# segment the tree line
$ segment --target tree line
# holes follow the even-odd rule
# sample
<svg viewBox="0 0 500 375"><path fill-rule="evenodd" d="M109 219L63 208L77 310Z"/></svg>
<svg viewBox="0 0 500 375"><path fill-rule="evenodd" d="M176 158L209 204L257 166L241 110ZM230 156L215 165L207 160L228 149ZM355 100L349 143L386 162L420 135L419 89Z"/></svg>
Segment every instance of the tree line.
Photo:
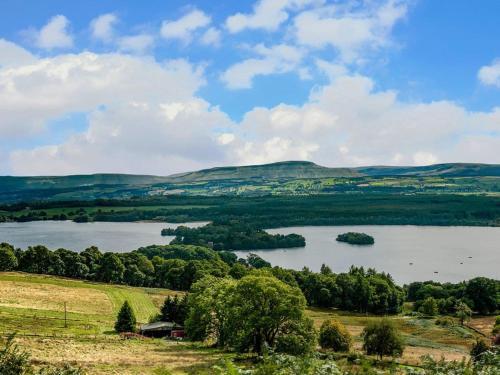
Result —
<svg viewBox="0 0 500 375"><path fill-rule="evenodd" d="M143 247L131 252L125 253L101 252L97 247L90 247L79 253L65 249L50 250L44 246L29 247L25 250L17 249L3 242L0 246L0 271L18 271L59 276L135 286L156 287L184 291L189 291L194 283L206 276L227 277L237 280L241 279L258 269L265 269L278 279L289 285L300 289L309 306L340 308L347 311L378 314L395 314L401 311L404 300L414 302L418 309L420 302L429 297L436 299L443 312L455 312L458 302L463 302L478 313L491 313L497 310L499 305L499 281L485 278L476 278L460 284L442 284L431 282L413 283L403 288L397 285L389 274L361 267L353 267L347 272L334 274L328 266L323 265L320 272L314 272L306 268L299 271L274 266L255 254L249 254L246 259L238 258L234 253L226 251L217 251L204 247L189 245L172 245Z"/></svg>

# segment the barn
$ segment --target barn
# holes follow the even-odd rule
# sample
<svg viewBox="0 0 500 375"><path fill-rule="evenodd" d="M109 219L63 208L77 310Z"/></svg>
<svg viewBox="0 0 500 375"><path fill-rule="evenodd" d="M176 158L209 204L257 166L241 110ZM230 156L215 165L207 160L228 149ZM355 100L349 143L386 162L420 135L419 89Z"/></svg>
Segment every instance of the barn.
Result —
<svg viewBox="0 0 500 375"><path fill-rule="evenodd" d="M184 328L180 325L174 322L163 322L161 321L148 324L140 325L140 333L145 336L159 338L169 337L176 338L182 338L185 336L184 332Z"/></svg>

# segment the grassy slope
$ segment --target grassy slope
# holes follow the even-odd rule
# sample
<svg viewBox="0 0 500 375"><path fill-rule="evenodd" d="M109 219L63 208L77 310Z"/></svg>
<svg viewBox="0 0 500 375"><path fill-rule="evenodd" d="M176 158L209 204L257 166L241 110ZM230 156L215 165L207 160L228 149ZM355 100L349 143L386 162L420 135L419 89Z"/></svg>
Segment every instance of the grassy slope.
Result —
<svg viewBox="0 0 500 375"><path fill-rule="evenodd" d="M53 364L61 362L70 362L83 367L91 374L149 374L164 368L176 373L203 373L217 361L220 353L189 343L180 343L161 340L122 340L112 332L116 314L122 303L127 300L132 304L139 322L146 322L151 315L157 313L165 297L174 292L162 289L138 288L89 282L46 276L17 273L0 273L0 336L14 332L18 333L17 340L20 345L31 352L33 361L38 364ZM68 328L64 327L64 301L68 304Z"/></svg>
<svg viewBox="0 0 500 375"><path fill-rule="evenodd" d="M436 359L443 357L449 360L459 360L469 357L470 348L477 338L481 336L469 328L457 325L452 327L443 327L435 325L435 319L427 319L404 316L394 316L390 318L402 334L406 344L405 350L400 362L406 364L417 365L422 355L431 355ZM318 330L324 320L332 318L341 321L353 336L355 349L361 350L362 346L361 333L368 322L381 319L383 317L342 312L337 310L312 308L308 310L308 314L314 321ZM480 317L472 320L468 325L482 330L487 334L493 329L494 317Z"/></svg>
<svg viewBox="0 0 500 375"><path fill-rule="evenodd" d="M96 283L46 276L17 273L0 273L0 336L12 332L18 332L17 342L31 352L33 360L40 364L52 364L62 362L70 362L85 368L92 374L148 374L163 368L178 373L210 373L210 368L223 354L196 344L171 342L163 340L121 340L112 332L115 316L120 306L126 298L131 302L140 322L146 322L148 317L157 312L165 296L174 292L162 289L136 288ZM437 358L458 359L468 356L469 349L477 334L468 328L454 327L437 327L433 320L396 316L391 318L402 332L407 344L401 363L416 364L422 355L430 354ZM310 309L306 311L318 328L324 320L333 317L343 322L354 337L356 351L361 349L361 332L367 323L381 317L349 313L328 309ZM485 332L491 332L494 317L473 319L470 325ZM64 328L63 302L68 306L68 327Z"/></svg>

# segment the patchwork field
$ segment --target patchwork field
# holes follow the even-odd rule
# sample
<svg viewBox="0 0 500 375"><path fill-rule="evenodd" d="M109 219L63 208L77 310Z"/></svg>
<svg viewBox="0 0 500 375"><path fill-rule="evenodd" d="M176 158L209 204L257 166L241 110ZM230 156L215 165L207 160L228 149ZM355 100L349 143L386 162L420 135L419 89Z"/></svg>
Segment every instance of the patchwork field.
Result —
<svg viewBox="0 0 500 375"><path fill-rule="evenodd" d="M111 285L37 275L17 273L0 273L0 336L4 337L8 334L17 332L16 341L19 345L30 352L34 363L38 365L56 364L66 362L83 367L91 374L132 374L203 373L211 368L221 355L217 352L194 344L151 339L137 340L123 340L113 333L113 327L116 315L122 303L127 300L132 304L139 323L147 322L150 316L157 313L165 297L176 293L169 290L131 287ZM65 329L64 308L65 301L67 310L67 326Z"/></svg>
<svg viewBox="0 0 500 375"><path fill-rule="evenodd" d="M212 372L212 367L223 357L232 356L194 343L149 339L133 340L123 340L113 332L114 321L119 307L127 299L134 308L139 322L147 322L150 316L158 312L165 297L176 293L165 289L137 288L88 282L47 276L18 273L0 273L0 337L17 331L16 342L30 352L33 363L37 365L58 364L66 362L83 367L90 374L163 374L176 373L208 374ZM403 335L407 346L400 363L416 365L422 355L429 354L437 359L460 360L467 357L472 344L481 332L490 332L493 325L493 318L475 318L468 325L473 328L456 326L448 327L437 326L434 319L424 319L406 316L391 317ZM307 311L318 329L324 319L335 318L345 324L354 338L356 350L362 350L361 334L367 323L380 317L342 312L337 310L312 308ZM64 317L64 303L66 303L67 314L66 327Z"/></svg>

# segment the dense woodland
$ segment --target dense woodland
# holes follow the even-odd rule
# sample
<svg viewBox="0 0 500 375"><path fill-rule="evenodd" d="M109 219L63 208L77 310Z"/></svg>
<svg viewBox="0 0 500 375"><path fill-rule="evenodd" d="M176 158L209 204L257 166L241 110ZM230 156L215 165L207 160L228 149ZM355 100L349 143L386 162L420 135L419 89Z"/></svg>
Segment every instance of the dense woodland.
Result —
<svg viewBox="0 0 500 375"><path fill-rule="evenodd" d="M296 234L283 235L279 234L271 235L263 230L239 221L232 220L228 222L223 222L217 221L198 228L191 228L184 226L180 226L175 229L162 229L162 235L173 235L176 237L170 244L187 244L211 247L215 250L245 250L286 248L301 247L305 247L305 239L303 236Z"/></svg>
<svg viewBox="0 0 500 375"><path fill-rule="evenodd" d="M372 194L333 194L329 195L243 197L234 196L210 197L199 196L195 197L175 196L156 198L138 198L123 200L63 201L19 203L0 206L0 221L64 220L85 221L115 221L120 222L146 220L170 222L211 221L215 218L222 221L236 220L243 221L260 229L304 225L360 225L365 224L404 225L408 224L421 225L469 225L496 226L500 225L500 197L496 196L432 194L417 195Z"/></svg>

